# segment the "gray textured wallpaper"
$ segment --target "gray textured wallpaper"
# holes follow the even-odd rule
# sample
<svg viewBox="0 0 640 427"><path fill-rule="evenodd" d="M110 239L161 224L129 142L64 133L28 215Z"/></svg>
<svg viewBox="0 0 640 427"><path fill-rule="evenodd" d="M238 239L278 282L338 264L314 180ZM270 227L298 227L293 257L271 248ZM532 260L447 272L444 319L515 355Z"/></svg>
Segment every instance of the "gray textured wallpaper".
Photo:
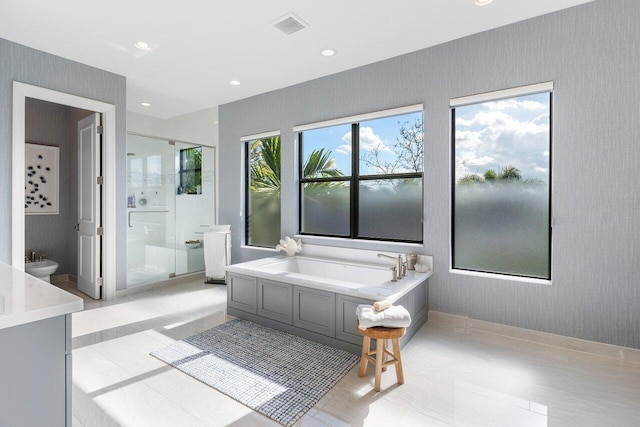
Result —
<svg viewBox="0 0 640 427"><path fill-rule="evenodd" d="M47 253L49 258L58 262L60 268L53 274L68 274L77 275L77 234L73 227L78 223L78 204L77 191L78 187L77 142L77 122L93 112L60 105L40 100L26 99L26 142L60 147L59 190L59 215L25 215L25 248L27 252Z"/></svg>
<svg viewBox="0 0 640 427"><path fill-rule="evenodd" d="M116 243L118 248L125 248L126 242L126 79L121 76L23 46L0 38L0 216L0 261L11 263L11 238L24 238L24 236L12 236L11 226L12 108L12 94L13 80L29 84L105 102L116 106L116 124L117 140L116 155L117 207L117 224ZM118 289L126 287L126 252L120 249L117 254L117 285Z"/></svg>
<svg viewBox="0 0 640 427"><path fill-rule="evenodd" d="M636 213L640 202L640 85L637 80L640 67L640 2L636 0L600 0L384 61L229 104L220 107L220 221L234 225L233 260L238 262L270 254L240 247L241 225L241 136L280 129L282 137L282 233L290 235L298 230L293 126L419 103L424 103L425 159L424 253L435 256L435 273L430 282L430 309L520 327L630 347L640 348L640 221ZM450 98L554 80L553 129L553 196L552 286L449 274L450 228ZM352 242L342 246L407 251L392 245Z"/></svg>

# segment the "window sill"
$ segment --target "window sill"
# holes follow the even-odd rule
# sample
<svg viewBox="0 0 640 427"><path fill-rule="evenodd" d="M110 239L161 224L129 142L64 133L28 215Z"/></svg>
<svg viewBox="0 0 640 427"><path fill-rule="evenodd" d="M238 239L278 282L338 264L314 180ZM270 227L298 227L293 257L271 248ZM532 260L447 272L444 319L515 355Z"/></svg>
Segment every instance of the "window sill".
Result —
<svg viewBox="0 0 640 427"><path fill-rule="evenodd" d="M279 252L274 248L261 247L255 246L245 245L241 245L241 249L246 249L262 251L271 252Z"/></svg>
<svg viewBox="0 0 640 427"><path fill-rule="evenodd" d="M327 246L347 247L359 249L368 249L373 246L382 248L392 246L398 248L421 249L425 246L420 243L394 242L391 241L377 240L351 239L347 238L304 235L296 234L293 238L302 240L303 244L307 244Z"/></svg>
<svg viewBox="0 0 640 427"><path fill-rule="evenodd" d="M485 278L502 280L516 282L527 283L531 284L551 286L553 281L546 279L540 279L525 277L514 276L499 274L491 273L477 272L455 269L450 268L449 272L452 274L471 276Z"/></svg>

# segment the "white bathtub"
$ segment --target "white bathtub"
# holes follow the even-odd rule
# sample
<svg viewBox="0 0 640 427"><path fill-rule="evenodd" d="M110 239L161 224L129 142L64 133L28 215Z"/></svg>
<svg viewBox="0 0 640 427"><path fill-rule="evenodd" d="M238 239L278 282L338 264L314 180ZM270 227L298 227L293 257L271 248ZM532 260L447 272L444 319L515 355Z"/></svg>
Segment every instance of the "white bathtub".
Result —
<svg viewBox="0 0 640 427"><path fill-rule="evenodd" d="M392 265L383 263L375 264L315 257L297 256L292 257L278 256L227 266L227 272L277 281L306 287L375 300L382 299L397 300L429 277L430 273L418 273L411 271L402 279L392 283Z"/></svg>
<svg viewBox="0 0 640 427"><path fill-rule="evenodd" d="M262 266L265 271L277 274L286 274L292 277L304 277L318 279L326 279L345 282L352 283L356 286L361 285L380 285L391 280L392 276L391 266L378 266L358 264L326 259L311 258L298 256L279 260Z"/></svg>

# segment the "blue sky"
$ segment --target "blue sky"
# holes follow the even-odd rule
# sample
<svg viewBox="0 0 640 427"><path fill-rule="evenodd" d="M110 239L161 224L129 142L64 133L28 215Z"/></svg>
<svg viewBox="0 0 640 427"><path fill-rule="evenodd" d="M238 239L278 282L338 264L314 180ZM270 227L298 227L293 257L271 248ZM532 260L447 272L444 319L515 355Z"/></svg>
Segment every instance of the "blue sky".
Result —
<svg viewBox="0 0 640 427"><path fill-rule="evenodd" d="M518 168L524 178L536 178L548 182L550 152L549 146L550 95L545 93L477 104L456 108L455 156L456 160L456 180L467 174L473 173L482 175L488 168L498 172L505 166L512 165Z"/></svg>
<svg viewBox="0 0 640 427"><path fill-rule="evenodd" d="M422 113L418 112L399 116L395 116L360 122L360 155L361 159L360 174L372 174L379 173L375 168L369 167L362 162L364 156L369 156L376 147L379 152L379 158L384 162L394 162L396 155L392 148L400 135L399 130L401 124L408 122L408 126L412 125L416 118L422 118ZM303 158L307 157L311 151L325 147L331 151L337 167L346 175L351 174L351 125L347 124L312 130L304 132L304 147ZM405 172L405 170L396 170L396 172Z"/></svg>

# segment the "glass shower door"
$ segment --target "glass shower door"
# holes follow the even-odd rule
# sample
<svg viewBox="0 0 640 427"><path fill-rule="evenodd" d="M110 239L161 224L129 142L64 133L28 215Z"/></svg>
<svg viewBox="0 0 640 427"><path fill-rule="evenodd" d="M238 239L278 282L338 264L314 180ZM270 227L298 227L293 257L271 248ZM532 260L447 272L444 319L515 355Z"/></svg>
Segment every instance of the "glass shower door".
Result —
<svg viewBox="0 0 640 427"><path fill-rule="evenodd" d="M136 135L129 134L127 141L127 266L127 287L166 280L176 274L176 259L175 255L176 243L175 210L175 148L169 141Z"/></svg>

